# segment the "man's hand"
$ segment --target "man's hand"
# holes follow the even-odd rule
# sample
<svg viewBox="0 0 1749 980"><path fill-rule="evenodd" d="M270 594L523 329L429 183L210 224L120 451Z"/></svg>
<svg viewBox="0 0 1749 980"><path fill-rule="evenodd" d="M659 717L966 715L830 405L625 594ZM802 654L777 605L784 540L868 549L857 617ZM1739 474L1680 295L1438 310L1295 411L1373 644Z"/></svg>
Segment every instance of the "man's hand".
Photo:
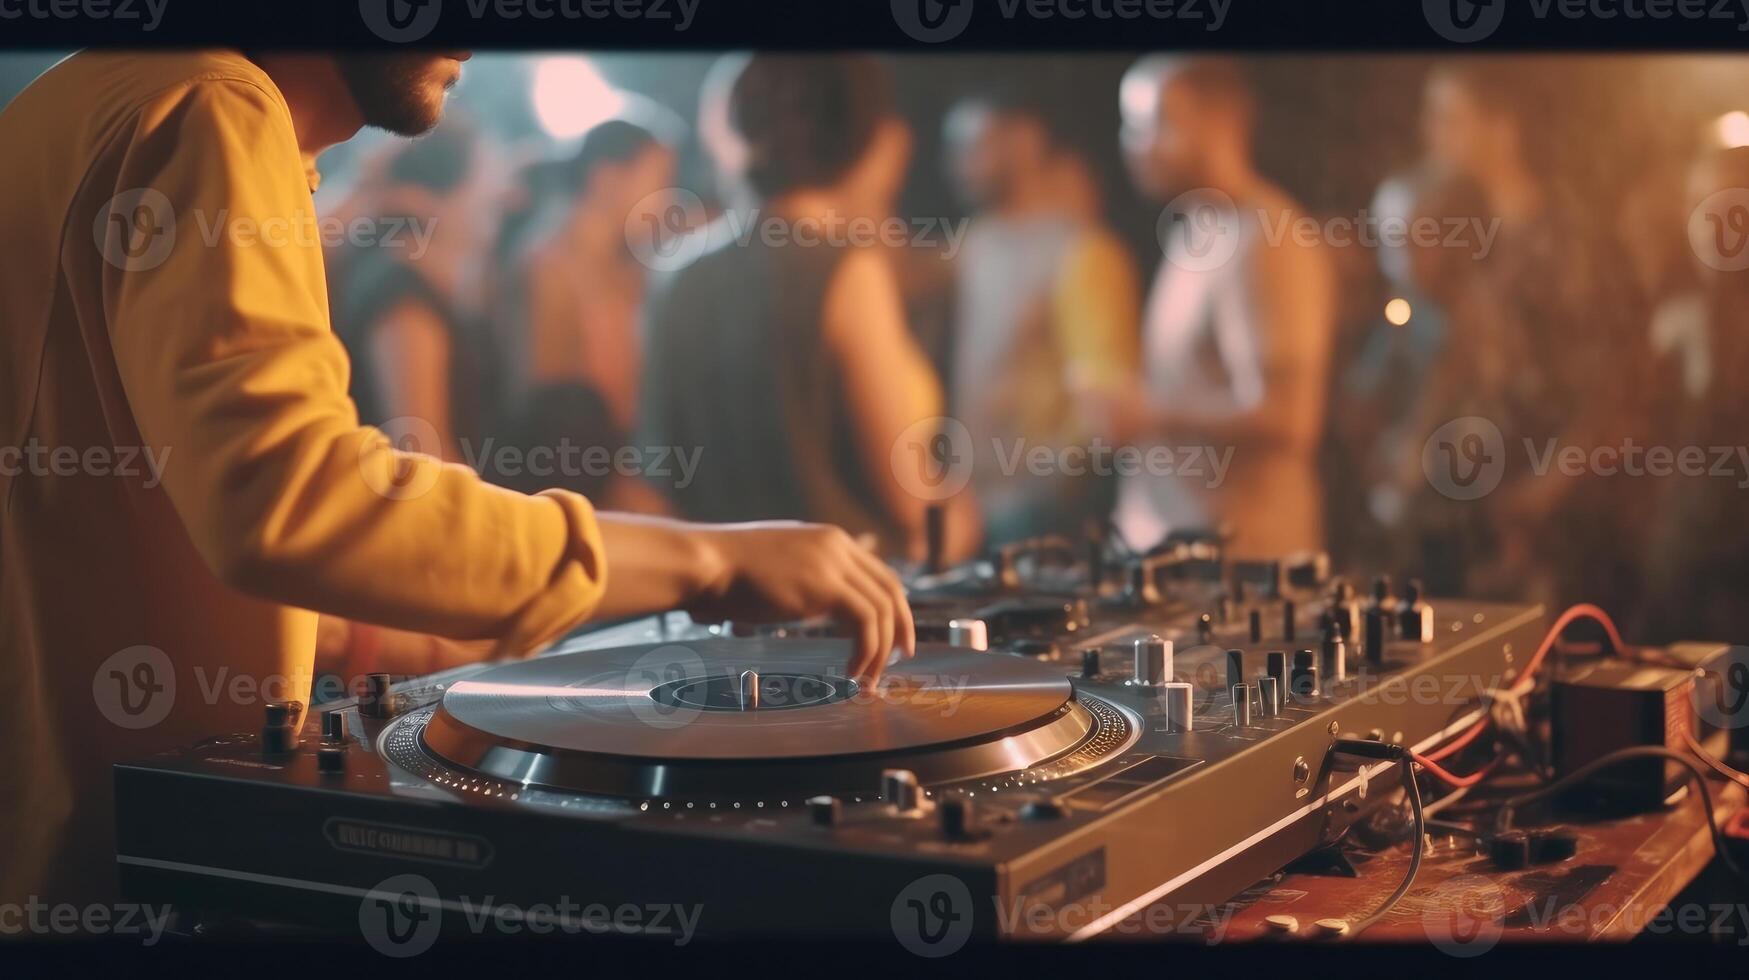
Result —
<svg viewBox="0 0 1749 980"><path fill-rule="evenodd" d="M878 679L892 650L898 646L908 658L915 654L915 628L908 602L895 573L838 527L787 522L710 525L604 512L598 515L608 566L606 592L594 615L602 620L681 607L701 620L778 621L830 614L851 629L855 645L847 668L849 675L870 682Z"/></svg>
<svg viewBox="0 0 1749 980"><path fill-rule="evenodd" d="M852 629L854 649L846 670L850 676L872 682L878 679L892 650L898 646L907 658L915 655L915 627L907 598L895 573L838 527L790 522L764 522L695 528L709 552L715 553L714 571L698 598L687 604L687 611L702 619L732 619L757 622L781 621L828 613Z"/></svg>

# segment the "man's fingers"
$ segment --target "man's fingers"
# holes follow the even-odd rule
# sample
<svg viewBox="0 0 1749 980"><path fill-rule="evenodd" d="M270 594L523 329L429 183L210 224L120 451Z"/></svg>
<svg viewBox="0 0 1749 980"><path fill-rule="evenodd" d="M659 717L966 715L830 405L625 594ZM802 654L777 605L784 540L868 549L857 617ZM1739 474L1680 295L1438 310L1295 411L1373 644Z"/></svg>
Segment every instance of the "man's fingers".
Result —
<svg viewBox="0 0 1749 980"><path fill-rule="evenodd" d="M879 622L875 607L852 582L847 581L838 587L841 593L835 603L835 614L846 624L853 628L854 643L852 653L846 668L848 676L853 679L863 678L869 663L877 657Z"/></svg>
<svg viewBox="0 0 1749 980"><path fill-rule="evenodd" d="M902 649L907 658L915 657L916 639L914 617L902 584L896 573L875 555L864 553L859 557L888 601L892 604L894 625L893 636L894 645Z"/></svg>
<svg viewBox="0 0 1749 980"><path fill-rule="evenodd" d="M847 577L874 609L877 626L876 647L872 658L864 668L870 682L878 680L886 665L887 660L894 646L895 612L891 599L875 575L863 568L847 569Z"/></svg>

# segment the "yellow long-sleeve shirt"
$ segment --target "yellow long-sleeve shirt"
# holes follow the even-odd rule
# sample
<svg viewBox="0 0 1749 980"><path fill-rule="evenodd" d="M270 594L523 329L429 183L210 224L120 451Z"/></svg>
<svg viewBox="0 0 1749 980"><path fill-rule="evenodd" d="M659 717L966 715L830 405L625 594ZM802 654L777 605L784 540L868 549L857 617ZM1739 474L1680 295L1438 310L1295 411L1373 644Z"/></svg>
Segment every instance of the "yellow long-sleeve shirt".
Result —
<svg viewBox="0 0 1749 980"><path fill-rule="evenodd" d="M349 359L331 330L311 193L315 168L300 147L289 107L269 76L238 53L202 52L155 55L78 54L49 71L0 114L0 407L0 668L7 684L0 736L11 757L0 769L0 901L102 899L113 885L111 766L218 732L257 730L264 700L308 700L317 612L458 638L495 638L504 652L531 651L582 621L601 597L606 569L591 505L573 494L523 496L487 486L467 469L396 450L379 430L361 426L348 396Z"/></svg>

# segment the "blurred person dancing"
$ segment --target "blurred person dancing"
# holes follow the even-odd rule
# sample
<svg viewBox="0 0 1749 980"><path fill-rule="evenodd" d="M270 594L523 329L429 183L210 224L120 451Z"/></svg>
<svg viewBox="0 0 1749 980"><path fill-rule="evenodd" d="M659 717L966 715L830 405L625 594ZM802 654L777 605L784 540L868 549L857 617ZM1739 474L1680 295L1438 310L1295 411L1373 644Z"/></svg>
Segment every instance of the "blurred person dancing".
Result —
<svg viewBox="0 0 1749 980"><path fill-rule="evenodd" d="M1332 264L1320 245L1273 232L1306 213L1298 203L1256 171L1252 156L1254 104L1250 85L1239 65L1226 59L1149 57L1134 65L1121 82L1122 138L1137 184L1171 207L1161 229L1164 251L1143 315L1140 383L1109 405L1111 430L1120 438L1173 449L1174 471L1127 477L1120 482L1115 524L1134 547L1149 548L1170 532L1220 531L1234 557L1268 557L1323 548L1324 508L1317 458L1323 427L1335 306Z"/></svg>
<svg viewBox="0 0 1749 980"><path fill-rule="evenodd" d="M933 441L917 430L937 425L944 409L941 384L907 326L899 283L884 249L847 243L846 229L889 217L911 152L909 131L893 110L887 72L868 56L754 56L713 77L728 93L706 93L705 103L723 105L737 151L750 199L760 210L744 216L749 234L702 233L703 252L654 289L647 310L641 420L647 444L698 447L703 453L691 484L669 488L679 512L704 521L791 517L828 521L874 538L890 557L922 559L930 491L950 478L905 450ZM948 494L949 561L975 549L979 531L970 494Z"/></svg>
<svg viewBox="0 0 1749 980"><path fill-rule="evenodd" d="M1052 533L1079 533L1087 521L1110 513L1110 489L1091 469L1043 474L1005 466L981 453L1021 460L1034 447L1088 450L1094 424L1079 413L1072 388L1111 391L1128 382L1134 371L1140 288L1130 256L1102 220L1098 193L1077 154L1056 140L1040 110L1012 98L991 95L963 101L950 112L945 126L951 173L961 194L978 211L957 260L958 294L951 402L980 456L972 477L992 545Z"/></svg>

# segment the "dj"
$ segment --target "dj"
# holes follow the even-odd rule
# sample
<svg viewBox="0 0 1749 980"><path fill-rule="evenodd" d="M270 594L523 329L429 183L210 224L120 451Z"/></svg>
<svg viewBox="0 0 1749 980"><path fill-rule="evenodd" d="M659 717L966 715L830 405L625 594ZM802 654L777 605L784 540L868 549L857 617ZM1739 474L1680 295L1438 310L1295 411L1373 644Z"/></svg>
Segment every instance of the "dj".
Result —
<svg viewBox="0 0 1749 980"><path fill-rule="evenodd" d="M528 654L586 620L683 606L703 617L786 618L832 613L857 636L848 671L872 679L894 646L913 652L914 627L897 577L836 527L790 524L705 526L595 513L587 499L560 491L530 497L487 486L468 469L397 449L381 431L362 426L347 393L349 358L332 331L312 199L315 156L369 124L411 136L435 125L466 55L261 56L211 52L156 55L77 54L42 76L0 116L0 220L12 244L0 274L0 447L42 447L0 470L0 663L13 695L0 715L0 742L16 749L0 778L0 901L102 901L113 888L110 765L219 732L259 728L263 700L307 701L318 613L456 638L491 639L502 654Z"/></svg>

